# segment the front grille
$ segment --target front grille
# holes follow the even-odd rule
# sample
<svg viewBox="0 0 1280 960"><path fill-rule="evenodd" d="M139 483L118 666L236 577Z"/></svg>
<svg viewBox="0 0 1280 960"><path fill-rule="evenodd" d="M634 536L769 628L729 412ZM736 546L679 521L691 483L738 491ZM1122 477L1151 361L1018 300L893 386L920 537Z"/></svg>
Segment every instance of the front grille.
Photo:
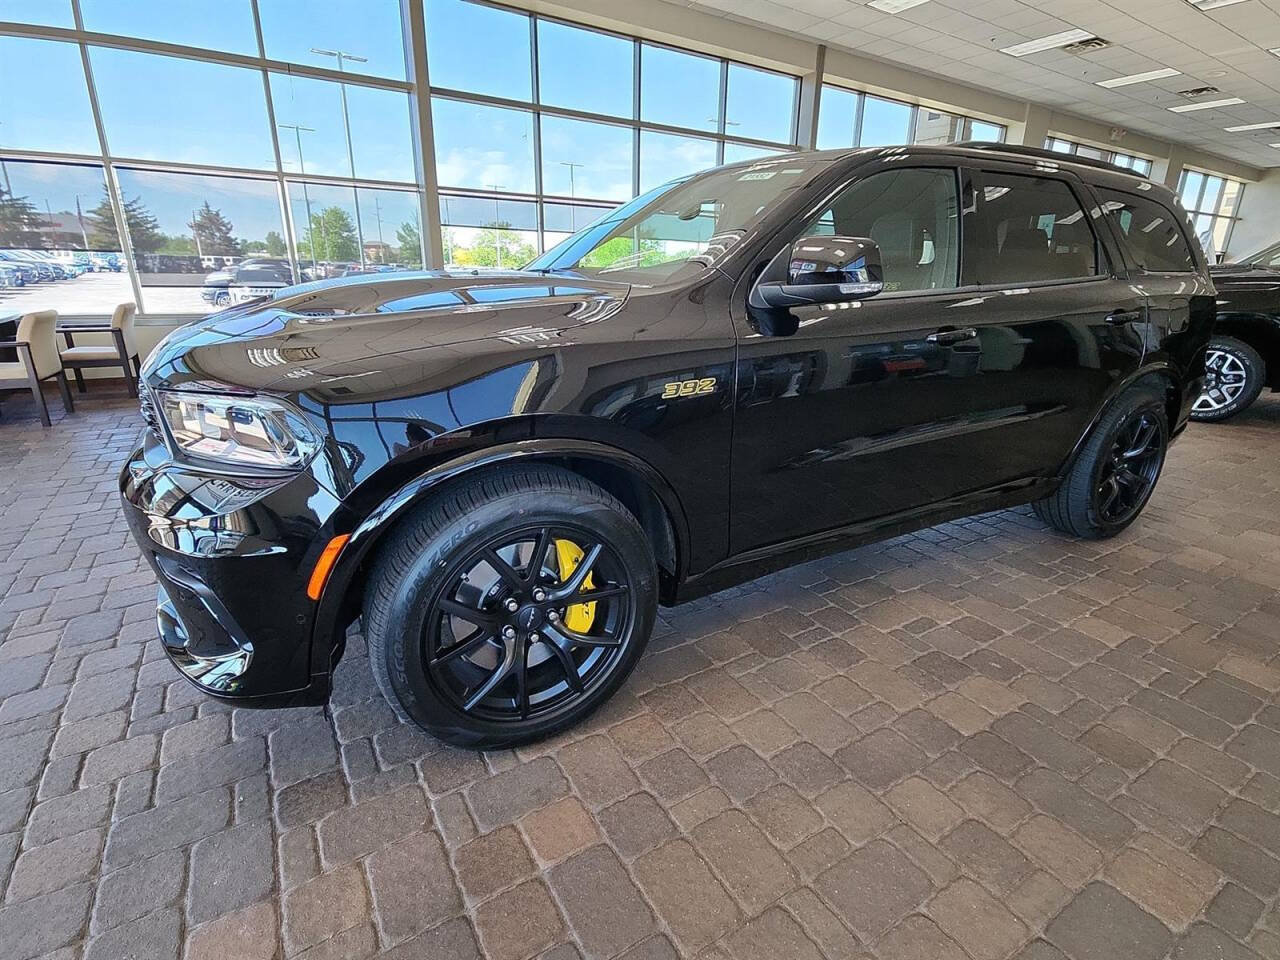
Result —
<svg viewBox="0 0 1280 960"><path fill-rule="evenodd" d="M159 416L151 392L145 385L139 384L139 395L140 413L148 428L157 439L163 439L163 434L159 420Z"/></svg>

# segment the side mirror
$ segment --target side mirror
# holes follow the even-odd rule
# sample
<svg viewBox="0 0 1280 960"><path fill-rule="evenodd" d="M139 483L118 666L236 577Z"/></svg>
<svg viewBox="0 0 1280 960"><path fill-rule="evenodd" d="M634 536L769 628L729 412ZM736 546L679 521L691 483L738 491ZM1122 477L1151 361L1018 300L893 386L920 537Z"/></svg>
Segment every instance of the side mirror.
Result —
<svg viewBox="0 0 1280 960"><path fill-rule="evenodd" d="M812 236L800 239L779 253L763 272L752 291L748 301L752 307L768 309L784 309L797 306L835 303L874 296L883 290L884 283L880 249L874 240L833 236Z"/></svg>

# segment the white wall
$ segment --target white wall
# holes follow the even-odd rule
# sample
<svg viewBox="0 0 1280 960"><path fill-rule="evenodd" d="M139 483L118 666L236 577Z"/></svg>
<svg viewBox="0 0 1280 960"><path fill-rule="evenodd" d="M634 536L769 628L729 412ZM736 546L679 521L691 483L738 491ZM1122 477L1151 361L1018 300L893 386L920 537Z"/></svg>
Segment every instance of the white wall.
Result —
<svg viewBox="0 0 1280 960"><path fill-rule="evenodd" d="M1256 252L1280 239L1280 168L1268 172L1262 179L1246 185L1239 213L1240 218L1235 225L1228 247L1228 259L1239 259Z"/></svg>

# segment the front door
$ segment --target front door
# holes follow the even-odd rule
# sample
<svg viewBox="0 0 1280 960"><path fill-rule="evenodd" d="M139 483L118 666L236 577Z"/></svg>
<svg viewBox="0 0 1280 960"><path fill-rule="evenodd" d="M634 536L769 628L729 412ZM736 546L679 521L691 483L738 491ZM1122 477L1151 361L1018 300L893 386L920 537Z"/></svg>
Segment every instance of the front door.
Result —
<svg viewBox="0 0 1280 960"><path fill-rule="evenodd" d="M1110 273L1082 204L1066 181L897 161L900 165L859 175L817 216L796 224L772 248L813 233L871 238L881 247L886 291L867 300L794 309L794 333L772 337L753 330L741 337L733 457L731 551L739 553L855 524L890 522L1048 475L1058 468L1118 367L1136 367L1141 355L1141 299ZM1126 317L1107 318L1120 306Z"/></svg>

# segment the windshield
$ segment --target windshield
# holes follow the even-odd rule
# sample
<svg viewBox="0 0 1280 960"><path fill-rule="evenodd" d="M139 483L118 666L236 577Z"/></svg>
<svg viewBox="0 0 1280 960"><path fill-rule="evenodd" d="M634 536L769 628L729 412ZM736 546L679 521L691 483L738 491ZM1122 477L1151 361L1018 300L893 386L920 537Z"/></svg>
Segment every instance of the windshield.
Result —
<svg viewBox="0 0 1280 960"><path fill-rule="evenodd" d="M660 186L611 211L531 262L526 269L571 271L595 277L645 285L675 281L698 275L737 243L781 198L806 185L829 161L825 159L792 156L721 168Z"/></svg>

